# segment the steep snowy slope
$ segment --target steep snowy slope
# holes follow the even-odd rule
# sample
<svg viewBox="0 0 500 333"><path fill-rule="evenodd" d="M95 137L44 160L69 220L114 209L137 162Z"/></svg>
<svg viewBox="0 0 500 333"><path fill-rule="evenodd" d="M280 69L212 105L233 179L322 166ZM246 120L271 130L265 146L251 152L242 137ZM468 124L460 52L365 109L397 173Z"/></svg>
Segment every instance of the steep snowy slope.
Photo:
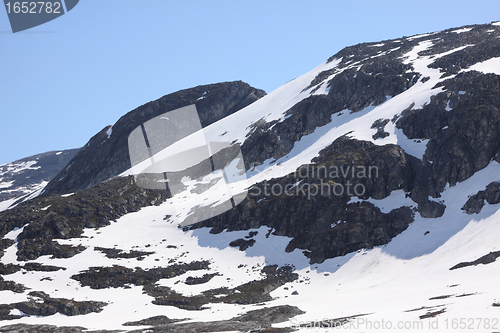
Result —
<svg viewBox="0 0 500 333"><path fill-rule="evenodd" d="M19 330L40 331L43 327L26 325L55 325L48 331L62 331L54 326L146 332L331 332L333 327L352 332L387 331L500 331L500 291L498 287L500 215L500 23L451 29L436 33L348 47L312 71L292 81L259 100L204 127L207 142L222 141L240 144L249 179L232 184L232 191L250 192L241 204L217 216L180 228L201 206L215 208L224 201L217 172L194 179L182 178L187 190L168 199L163 191L142 189L134 183L132 168L117 178L78 192L35 198L1 214L0 325L17 325L0 331ZM189 147L189 136L174 145ZM84 160L77 167L83 170L88 166Z"/></svg>

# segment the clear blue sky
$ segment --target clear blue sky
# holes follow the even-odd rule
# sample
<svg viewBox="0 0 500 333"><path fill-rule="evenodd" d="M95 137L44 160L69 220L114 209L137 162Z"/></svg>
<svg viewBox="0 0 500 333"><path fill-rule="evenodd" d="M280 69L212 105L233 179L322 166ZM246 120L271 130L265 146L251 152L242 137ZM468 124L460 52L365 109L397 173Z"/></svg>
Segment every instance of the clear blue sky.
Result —
<svg viewBox="0 0 500 333"><path fill-rule="evenodd" d="M28 31L12 34L5 9L0 8L0 164L42 152L83 146L90 137L132 109L169 93L194 86L225 81L241 80L268 92L315 67L344 47L362 42L370 42L435 31L464 25L487 23L500 20L500 1L423 0L415 1L377 1L373 0L325 1L296 1L288 0L244 1L98 0L80 0L79 4L66 15Z"/></svg>

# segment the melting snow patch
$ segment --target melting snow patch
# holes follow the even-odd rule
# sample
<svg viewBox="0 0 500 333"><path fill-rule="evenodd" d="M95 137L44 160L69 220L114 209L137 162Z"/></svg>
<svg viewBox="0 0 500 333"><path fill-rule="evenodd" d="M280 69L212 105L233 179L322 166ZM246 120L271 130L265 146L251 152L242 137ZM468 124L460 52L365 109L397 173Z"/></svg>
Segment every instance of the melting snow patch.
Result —
<svg viewBox="0 0 500 333"><path fill-rule="evenodd" d="M452 31L454 33L460 34L463 33L468 32L472 30L472 28L463 28L461 29L460 29Z"/></svg>
<svg viewBox="0 0 500 333"><path fill-rule="evenodd" d="M46 211L47 209L51 207L51 205L49 205L43 208L41 208L42 211Z"/></svg>
<svg viewBox="0 0 500 333"><path fill-rule="evenodd" d="M412 41L412 40L421 38L433 35L435 33L431 33L427 34L423 34L410 37L407 38L407 40Z"/></svg>
<svg viewBox="0 0 500 333"><path fill-rule="evenodd" d="M69 197L75 194L73 193L70 193L66 194L60 196L63 197L66 198L64 197Z"/></svg>
<svg viewBox="0 0 500 333"><path fill-rule="evenodd" d="M449 102L448 100L447 105L445 109L445 111L452 111L453 109L449 106L450 100Z"/></svg>
<svg viewBox="0 0 500 333"><path fill-rule="evenodd" d="M12 309L9 314L9 315L14 316L25 316L25 314L21 311L17 309Z"/></svg>
<svg viewBox="0 0 500 333"><path fill-rule="evenodd" d="M13 181L15 180L11 181L0 183L0 189L4 188L8 188L12 186L15 181Z"/></svg>
<svg viewBox="0 0 500 333"><path fill-rule="evenodd" d="M54 155L59 155L63 153L61 150L60 152L58 152Z"/></svg>
<svg viewBox="0 0 500 333"><path fill-rule="evenodd" d="M113 126L112 126L107 130L106 135L107 133L107 138L109 139L112 133L112 130Z"/></svg>
<svg viewBox="0 0 500 333"><path fill-rule="evenodd" d="M481 72L485 74L491 73L493 74L500 75L500 57L496 57L498 58L493 58L486 60L487 61L477 63L473 65L468 68L461 71L462 72L472 71L473 70Z"/></svg>

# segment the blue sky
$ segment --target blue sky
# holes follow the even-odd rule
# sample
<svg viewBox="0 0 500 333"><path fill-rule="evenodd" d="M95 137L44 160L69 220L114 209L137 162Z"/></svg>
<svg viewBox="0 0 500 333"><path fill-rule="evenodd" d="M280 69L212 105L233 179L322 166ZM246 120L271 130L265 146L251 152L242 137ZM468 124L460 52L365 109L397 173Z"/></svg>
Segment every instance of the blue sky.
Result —
<svg viewBox="0 0 500 333"><path fill-rule="evenodd" d="M79 4L66 15L28 31L12 34L5 9L0 8L0 164L47 151L81 147L96 133L132 109L169 93L194 86L225 81L241 80L268 92L314 68L345 46L407 36L471 24L481 24L500 20L500 0L485 1L377 1L371 0L333 1L279 1L215 1L125 0L80 0Z"/></svg>

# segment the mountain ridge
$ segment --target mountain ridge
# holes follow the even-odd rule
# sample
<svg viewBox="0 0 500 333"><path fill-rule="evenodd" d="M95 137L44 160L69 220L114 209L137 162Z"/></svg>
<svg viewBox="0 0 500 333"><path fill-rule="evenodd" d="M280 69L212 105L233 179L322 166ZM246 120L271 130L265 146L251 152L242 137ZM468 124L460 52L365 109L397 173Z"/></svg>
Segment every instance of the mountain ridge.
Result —
<svg viewBox="0 0 500 333"><path fill-rule="evenodd" d="M45 329L56 332L69 324L76 333L82 328L142 332L245 331L314 332L343 325L356 325L355 331L369 331L367 323L391 323L393 330L397 323L412 323L409 332L419 332L432 323L443 325L455 318L483 318L476 331L491 332L498 313L498 239L500 235L500 22L445 30L441 32L347 47L311 71L259 99L248 85L236 90L237 100L213 121L203 122L207 141L227 140L235 145L217 153L230 155L234 147L241 147L249 179L232 184L233 194L249 190L242 203L210 219L197 221L199 208L218 209L227 199L217 185L222 180L221 171L180 178L185 190L170 198L165 192L139 189L122 155L119 169L106 157L112 146L98 151L115 134L125 139L127 131L170 107L154 109L154 102L135 109L144 113L126 126L106 127L89 142L86 154L94 156L74 160L61 175L76 174L65 186L56 180L43 195L0 214L0 290L4 304L0 305L0 324L14 323L12 330L39 330L41 323L54 326ZM203 97L204 89L189 91L189 98L172 101L172 109ZM52 313L66 303L63 313L74 313L81 307L101 312L64 317ZM77 170L93 167L94 171L78 176ZM191 219L189 227L179 227ZM103 164L107 172L98 173ZM491 325L483 326L485 317Z"/></svg>

